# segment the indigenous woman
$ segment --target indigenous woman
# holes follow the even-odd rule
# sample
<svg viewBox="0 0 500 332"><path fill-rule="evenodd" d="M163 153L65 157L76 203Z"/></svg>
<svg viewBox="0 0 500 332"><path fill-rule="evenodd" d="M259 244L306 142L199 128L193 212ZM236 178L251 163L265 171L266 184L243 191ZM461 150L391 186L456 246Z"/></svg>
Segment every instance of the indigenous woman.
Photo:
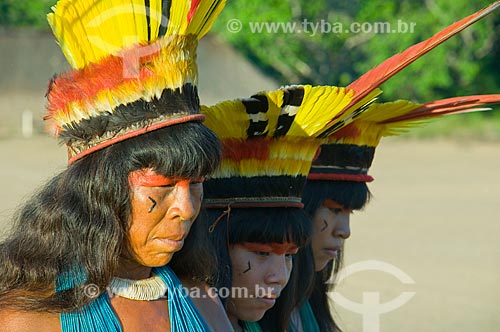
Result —
<svg viewBox="0 0 500 332"><path fill-rule="evenodd" d="M235 331L260 331L260 326L255 323L274 305L279 297L279 304L274 307L277 316L264 329L279 332L288 330L290 315L300 296L294 291L299 288L305 291L311 286L312 262L309 270L299 274L292 272L294 254L307 243L311 227L310 220L302 209L301 197L304 184L317 148L324 141L316 137L331 130L337 130L350 121L353 109L339 113L350 101L342 88L302 86L291 86L276 91L258 94L246 99L224 102L201 111L208 117L205 124L219 136L223 145L223 159L219 168L204 184L206 215L202 215L217 250L219 268L212 282L216 288L227 293L224 297L227 313Z"/></svg>
<svg viewBox="0 0 500 332"><path fill-rule="evenodd" d="M500 95L482 95L451 98L432 102L421 105L402 100L396 102L371 105L366 112L350 125L329 137L328 143L321 146L317 157L313 162L304 191L303 200L306 212L311 216L313 227L310 246L304 249L296 258L296 262L313 258L315 269L314 289L308 300L296 315L292 331L335 331L339 329L332 316L328 296L334 285L332 278L338 271L342 262L344 241L350 236L350 216L353 211L362 209L368 202L371 196L367 183L373 181L373 177L367 174L373 160L376 147L382 137L401 133L404 128L435 116L476 110L471 108L486 104L500 103Z"/></svg>
<svg viewBox="0 0 500 332"><path fill-rule="evenodd" d="M227 318L217 300L198 301L200 312L183 290L179 278L203 287L214 266L206 235L194 221L199 212L203 195L202 181L217 167L220 157L220 143L214 133L202 125L196 86L196 41L205 34L224 5L224 1L156 1L60 0L49 16L49 22L73 70L54 78L49 86L47 119L50 127L68 147L69 166L40 189L17 213L13 232L0 246L0 326L7 331L115 331L230 331Z"/></svg>
<svg viewBox="0 0 500 332"><path fill-rule="evenodd" d="M289 331L326 332L339 330L332 316L327 295L333 286L332 274L338 271L342 261L343 242L350 236L350 215L353 211L362 209L369 200L371 195L366 183L374 180L367 173L374 156L375 149L383 136L396 135L431 118L448 114L479 110L478 106L500 102L500 94L458 97L430 102L422 105L403 100L387 103L374 103L360 107L365 109L352 123L329 136L326 144L322 145L318 153L318 157L313 163L304 192L303 200L306 212L311 216L313 227L310 245L299 252L295 261L298 274L308 272L308 262L313 259L316 272L312 294L301 301L303 305L293 312ZM500 7L498 1L488 7L455 23L424 42L413 46L407 50L390 58L365 74L347 87L347 92L354 95L349 107L367 96L375 97L381 93L378 86L421 56L447 39ZM274 314L272 309L266 315L260 324L267 324Z"/></svg>

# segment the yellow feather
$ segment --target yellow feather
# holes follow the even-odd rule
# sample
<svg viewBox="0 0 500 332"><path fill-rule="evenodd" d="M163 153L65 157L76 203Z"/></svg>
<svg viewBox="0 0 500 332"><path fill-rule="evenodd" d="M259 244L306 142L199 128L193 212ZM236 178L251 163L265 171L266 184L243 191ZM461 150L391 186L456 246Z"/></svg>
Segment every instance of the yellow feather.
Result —
<svg viewBox="0 0 500 332"><path fill-rule="evenodd" d="M304 99L300 107L295 120L290 129L288 135L295 136L310 136L317 137L320 133L331 121L334 117L348 105L351 100L352 94L344 94L345 88L341 88L328 86L316 86L305 90ZM336 104L331 104L338 95L342 99Z"/></svg>
<svg viewBox="0 0 500 332"><path fill-rule="evenodd" d="M283 90L277 90L270 92L260 92L261 95L265 95L268 101L268 105L267 116L268 121L267 128L268 136L273 136L275 132L277 126L278 118L281 112L281 105L283 104L283 100L284 94Z"/></svg>
<svg viewBox="0 0 500 332"><path fill-rule="evenodd" d="M158 38L162 22L162 18L167 14L165 13L164 13L161 0L150 0L150 24L151 36L150 40L154 40Z"/></svg>
<svg viewBox="0 0 500 332"><path fill-rule="evenodd" d="M159 36L161 22L168 8L162 8L163 1L159 0L151 0L149 10L146 9L144 0L60 0L52 9L52 13L48 14L47 18L57 40L68 61L73 68L80 69L91 63L95 63L110 55L115 55L120 51L140 43L155 41ZM210 29L213 22L225 5L225 1L217 0L201 1L189 24L188 15L192 1L180 0L173 0L170 7L168 25L166 34L174 36L179 35L193 34L199 39ZM148 40L148 12L151 32Z"/></svg>
<svg viewBox="0 0 500 332"><path fill-rule="evenodd" d="M221 12L225 5L226 0L215 0L211 1L200 1L198 8L193 17L188 28L187 29L186 34L192 34L198 36L198 39L200 39L210 30L215 19Z"/></svg>
<svg viewBox="0 0 500 332"><path fill-rule="evenodd" d="M246 138L250 119L243 104L239 99L234 101L226 101L210 107L201 106L201 113L205 114L206 118L204 124L213 130L220 139L233 138Z"/></svg>
<svg viewBox="0 0 500 332"><path fill-rule="evenodd" d="M362 114L359 118L359 120L369 121L376 122L381 122L407 113L408 112L421 106L421 104L414 103L410 101L404 100L396 100L398 101L383 103L375 103L369 107L367 111Z"/></svg>
<svg viewBox="0 0 500 332"><path fill-rule="evenodd" d="M186 19L190 8L191 1L172 1L170 12L170 16L166 35L175 35L184 34L187 27L187 23Z"/></svg>

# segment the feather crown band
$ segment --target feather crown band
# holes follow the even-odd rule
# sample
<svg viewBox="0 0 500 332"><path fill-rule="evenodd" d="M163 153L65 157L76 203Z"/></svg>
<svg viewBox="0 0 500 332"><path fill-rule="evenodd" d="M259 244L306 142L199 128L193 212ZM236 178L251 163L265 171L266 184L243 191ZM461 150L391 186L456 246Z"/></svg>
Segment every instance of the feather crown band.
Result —
<svg viewBox="0 0 500 332"><path fill-rule="evenodd" d="M424 125L433 119L446 115L491 110L485 105L500 104L500 93L490 95L479 95L456 97L434 101L423 104L417 104L406 100L384 103L372 103L356 120L345 127L329 136L326 141L318 150L318 156L313 162L308 178L310 180L353 181L358 182L370 182L374 179L367 174L374 157L375 149L383 137L399 135L411 129Z"/></svg>
<svg viewBox="0 0 500 332"><path fill-rule="evenodd" d="M500 94L495 95L484 95L457 97L419 104L404 100L385 103L372 103L350 124L338 131L327 137L327 141L318 151L318 156L313 163L307 179L311 180L370 182L374 179L367 174L373 160L375 149L382 137L398 135L414 127L427 123L430 119L449 114L486 110L480 106L500 103ZM413 45L401 53L391 57L372 69L346 87L354 91L351 105L373 93L381 85L397 73L431 50L500 7L500 0L473 14L454 23L423 42Z"/></svg>
<svg viewBox="0 0 500 332"><path fill-rule="evenodd" d="M202 112L206 117L205 125L215 132L222 141L223 149L223 159L218 169L204 184L206 206L215 208L229 205L234 207L303 206L300 202L305 181L318 147L325 141L321 136L326 136L342 128L350 123L363 112L379 91L374 92L351 107L346 106L352 102L353 93L350 89L327 86L298 85L285 87L275 91L258 93L250 98L223 102L210 107L202 107Z"/></svg>
<svg viewBox="0 0 500 332"><path fill-rule="evenodd" d="M48 16L49 23L69 63L73 69L54 78L49 84L47 114L44 119L48 121L48 129L67 145L70 162L117 142L170 125L190 121L199 121L204 118L199 112L199 100L196 86L197 80L196 49L198 41L210 30L212 24L224 6L225 0L175 0L171 1L153 0L60 0Z"/></svg>

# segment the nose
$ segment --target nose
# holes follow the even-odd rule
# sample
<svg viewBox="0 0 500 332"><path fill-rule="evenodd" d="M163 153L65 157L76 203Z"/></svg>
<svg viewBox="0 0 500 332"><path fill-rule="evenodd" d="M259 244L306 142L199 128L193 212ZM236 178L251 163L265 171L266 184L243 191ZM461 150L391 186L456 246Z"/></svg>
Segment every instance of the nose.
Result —
<svg viewBox="0 0 500 332"><path fill-rule="evenodd" d="M190 189L189 183L188 185L181 184L177 184L175 190L172 202L169 209L170 216L172 219L179 218L182 220L194 220L199 211L201 203L199 198L194 197Z"/></svg>
<svg viewBox="0 0 500 332"><path fill-rule="evenodd" d="M333 230L333 234L335 237L339 237L345 239L349 238L351 234L350 225L350 213L339 213L337 217L338 219L335 227Z"/></svg>
<svg viewBox="0 0 500 332"><path fill-rule="evenodd" d="M287 258L285 254L281 255L273 254L274 258L270 263L268 273L266 274L265 283L270 284L280 285L283 289L287 283L290 276L291 268L292 268L291 264L287 262Z"/></svg>

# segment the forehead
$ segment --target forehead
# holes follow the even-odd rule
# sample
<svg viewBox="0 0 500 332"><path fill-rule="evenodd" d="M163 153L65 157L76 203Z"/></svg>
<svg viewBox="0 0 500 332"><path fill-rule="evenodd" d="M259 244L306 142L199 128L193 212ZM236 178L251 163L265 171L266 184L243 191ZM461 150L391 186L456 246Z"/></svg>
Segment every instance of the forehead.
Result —
<svg viewBox="0 0 500 332"><path fill-rule="evenodd" d="M324 200L322 205L327 208L331 209L335 209L339 208L343 209L344 207L343 205L334 200L328 198Z"/></svg>
<svg viewBox="0 0 500 332"><path fill-rule="evenodd" d="M295 243L291 242L277 243L263 243L247 242L236 244L236 245L241 247L250 251L259 252L265 252L274 253L280 255L284 254L295 253L298 251L298 247Z"/></svg>
<svg viewBox="0 0 500 332"><path fill-rule="evenodd" d="M155 187L164 186L183 181L188 180L183 178L177 177L169 177L159 174L155 172L151 169L141 169L129 173L128 178L129 184L134 187L138 186L151 187Z"/></svg>

